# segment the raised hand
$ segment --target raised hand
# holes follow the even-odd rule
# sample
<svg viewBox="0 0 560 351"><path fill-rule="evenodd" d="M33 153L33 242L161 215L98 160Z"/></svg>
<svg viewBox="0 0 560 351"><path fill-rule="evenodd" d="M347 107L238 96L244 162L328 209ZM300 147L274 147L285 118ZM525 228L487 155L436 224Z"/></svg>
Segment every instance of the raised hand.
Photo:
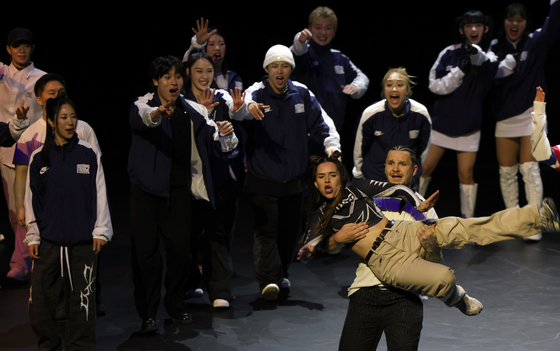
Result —
<svg viewBox="0 0 560 351"><path fill-rule="evenodd" d="M545 102L545 94L542 88L540 86L536 88L536 96L534 101L539 102Z"/></svg>
<svg viewBox="0 0 560 351"><path fill-rule="evenodd" d="M195 34L197 39L196 40L199 45L201 45L205 44L212 35L216 33L217 30L213 30L213 31L209 33L208 30L208 20L205 21L202 17L199 22L199 20L197 20L197 29L192 28L192 29Z"/></svg>
<svg viewBox="0 0 560 351"><path fill-rule="evenodd" d="M436 203L439 198L439 190L438 190L433 194L426 200L420 204L416 209L420 212L426 212L428 211L435 206Z"/></svg>
<svg viewBox="0 0 560 351"><path fill-rule="evenodd" d="M306 28L300 32L300 36L299 36L298 40L303 43L312 38L312 34L310 30Z"/></svg>
<svg viewBox="0 0 560 351"><path fill-rule="evenodd" d="M16 115L17 119L23 119L26 117L27 113L29 110L30 106L26 107L24 106L25 102L25 101L23 98L20 103L20 105L16 111Z"/></svg>
<svg viewBox="0 0 560 351"><path fill-rule="evenodd" d="M230 89L230 95L232 96L233 100L233 107L232 112L234 112L238 110L243 106L245 98L245 92L241 93L241 89L235 87L235 91L234 91Z"/></svg>
<svg viewBox="0 0 560 351"><path fill-rule="evenodd" d="M213 103L214 93L215 95L215 90L205 89L203 89L202 93L200 93L196 94L196 98L198 103L206 107L208 111L212 110L212 109L218 105L219 105L219 102L217 101Z"/></svg>
<svg viewBox="0 0 560 351"><path fill-rule="evenodd" d="M168 117L173 113L174 109L173 105L173 101L169 101L166 105L161 105L155 110L150 113L150 116L153 122L155 122L161 118Z"/></svg>

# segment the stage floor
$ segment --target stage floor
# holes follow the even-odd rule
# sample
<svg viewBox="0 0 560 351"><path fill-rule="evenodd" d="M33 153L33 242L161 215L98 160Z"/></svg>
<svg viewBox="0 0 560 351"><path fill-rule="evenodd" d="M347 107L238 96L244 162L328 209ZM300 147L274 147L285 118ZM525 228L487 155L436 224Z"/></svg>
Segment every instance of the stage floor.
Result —
<svg viewBox="0 0 560 351"><path fill-rule="evenodd" d="M266 303L261 297L254 276L254 269L251 256L252 244L251 213L242 213L243 223L236 232L232 251L235 275L231 283L235 298L227 311L217 311L212 308L206 296L189 300L193 315L193 324L188 326L171 325L162 306L158 316L159 335L150 336L139 335L140 321L134 308L130 260L130 244L128 231L127 192L121 189L112 194L115 212L115 240L102 251L101 273L102 299L108 313L97 321L98 350L306 350L336 350L348 306L347 289L353 280L359 257L346 249L336 256L320 255L313 261L307 264L296 262L292 265L290 276L292 287L287 300L276 303ZM484 304L484 310L479 316L467 317L454 308L449 308L436 299L425 300L423 329L419 349L433 351L446 350L547 351L560 350L560 233L544 234L543 240L537 243L527 243L519 239L499 243L484 247L474 246L458 251L444 252L444 263L455 271L458 283ZM0 289L0 350L35 350L36 338L31 328L27 312L28 285L13 289ZM479 186L479 214L503 206L495 187ZM444 195L437 207L441 216L451 214L458 205L453 201L454 197ZM381 339L378 350L386 350L385 340ZM439 189L446 189L445 183L436 181ZM555 172L546 174L552 178L560 175ZM0 254L5 258L7 253L4 249Z"/></svg>

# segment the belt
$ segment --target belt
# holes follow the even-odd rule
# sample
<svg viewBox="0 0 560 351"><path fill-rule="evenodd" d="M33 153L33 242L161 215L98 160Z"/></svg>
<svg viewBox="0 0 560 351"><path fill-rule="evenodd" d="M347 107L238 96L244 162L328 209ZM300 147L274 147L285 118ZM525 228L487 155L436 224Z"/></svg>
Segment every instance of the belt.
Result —
<svg viewBox="0 0 560 351"><path fill-rule="evenodd" d="M372 247L368 253L365 258L365 261L368 262L375 251L380 245L384 240L386 235L390 230L395 223L395 221L393 220L389 220L391 221L388 221L385 227L380 234L376 239L373 244Z"/></svg>

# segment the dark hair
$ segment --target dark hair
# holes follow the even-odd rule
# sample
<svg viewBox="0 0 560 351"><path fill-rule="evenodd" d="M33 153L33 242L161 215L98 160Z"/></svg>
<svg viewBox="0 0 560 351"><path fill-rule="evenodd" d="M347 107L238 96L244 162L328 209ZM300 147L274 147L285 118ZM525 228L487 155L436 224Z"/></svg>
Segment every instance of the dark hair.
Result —
<svg viewBox="0 0 560 351"><path fill-rule="evenodd" d="M410 148L402 145L395 145L397 146L393 146L389 151L399 151L408 152L410 155L411 161L413 166L418 165L416 153Z"/></svg>
<svg viewBox="0 0 560 351"><path fill-rule="evenodd" d="M181 60L174 56L169 55L156 58L156 59L151 62L149 70L150 84L153 93L157 90L155 84L154 86L153 80L158 80L164 75L169 73L174 66L175 71L183 75L182 64Z"/></svg>
<svg viewBox="0 0 560 351"><path fill-rule="evenodd" d="M488 32L484 31L482 34L482 38L480 43L478 45L483 49L481 50L488 51L491 41L493 26L493 20L491 16L484 15L481 11L475 10L471 10L466 12L461 16L455 19L453 27L453 43L465 43L467 39L465 38L464 33L462 34L459 33L459 29L463 29L465 25L470 24L479 23L483 24L485 31L488 26Z"/></svg>
<svg viewBox="0 0 560 351"><path fill-rule="evenodd" d="M224 75L228 72L228 64L226 58L224 57L222 61L221 73ZM226 38L220 30L216 28L208 28L208 32L213 32L211 31L216 30L216 32L212 35L217 35L221 37L224 41L224 43L226 42ZM207 46L206 45L205 50L207 50Z"/></svg>
<svg viewBox="0 0 560 351"><path fill-rule="evenodd" d="M63 105L68 104L76 111L76 106L72 100L65 96L64 97L50 98L47 100L46 107L46 131L45 140L41 154L41 159L44 166L50 166L50 151L54 134L54 130L51 126L49 122L50 120L55 126L57 125L58 115L60 110Z"/></svg>
<svg viewBox="0 0 560 351"><path fill-rule="evenodd" d="M504 20L518 14L524 19L526 20L526 26L515 48L515 56L517 63L520 58L520 53L524 50L524 46L532 27L532 21L528 11L524 5L519 3L512 3L505 8L503 14L503 20ZM507 50L507 33L502 22L502 25L496 39L497 41L496 48L493 50L496 54L499 61L503 60L508 53Z"/></svg>
<svg viewBox="0 0 560 351"><path fill-rule="evenodd" d="M42 94L47 84L52 81L56 81L60 82L63 86L66 91L66 83L62 76L56 73L48 73L39 78L35 84L34 89L35 96L38 97Z"/></svg>
<svg viewBox="0 0 560 351"><path fill-rule="evenodd" d="M335 212L337 206L341 201L344 195L343 187L334 199L327 204L320 220L315 229L318 234L323 236L323 239L319 245L318 248L325 251L328 246L328 240L332 234L332 227L330 223L331 219ZM349 183L350 179L345 166L339 159L341 156L341 152L335 151L330 157L318 156L310 156L311 170L311 178L314 183L317 176L317 169L319 165L329 162L335 164L339 173L341 186L344 187ZM316 187L312 186L310 189L308 199L308 217L327 201Z"/></svg>
<svg viewBox="0 0 560 351"><path fill-rule="evenodd" d="M214 68L214 63L210 55L205 52L201 51L197 51L195 52L190 54L188 60L184 62L183 63L183 75L186 81L190 82L190 77L187 75L186 70L191 68L197 61L201 59L206 59ZM190 86L188 87L187 88L185 83L184 88L186 90L190 90Z"/></svg>

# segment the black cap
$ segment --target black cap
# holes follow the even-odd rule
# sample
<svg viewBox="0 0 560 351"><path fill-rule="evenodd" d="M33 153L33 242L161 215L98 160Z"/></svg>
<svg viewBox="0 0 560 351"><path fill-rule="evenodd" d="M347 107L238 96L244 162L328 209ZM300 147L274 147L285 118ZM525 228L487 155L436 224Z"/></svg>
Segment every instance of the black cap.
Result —
<svg viewBox="0 0 560 351"><path fill-rule="evenodd" d="M19 42L26 42L33 45L33 40L31 31L25 28L15 28L9 32L8 37L7 44L11 46Z"/></svg>

